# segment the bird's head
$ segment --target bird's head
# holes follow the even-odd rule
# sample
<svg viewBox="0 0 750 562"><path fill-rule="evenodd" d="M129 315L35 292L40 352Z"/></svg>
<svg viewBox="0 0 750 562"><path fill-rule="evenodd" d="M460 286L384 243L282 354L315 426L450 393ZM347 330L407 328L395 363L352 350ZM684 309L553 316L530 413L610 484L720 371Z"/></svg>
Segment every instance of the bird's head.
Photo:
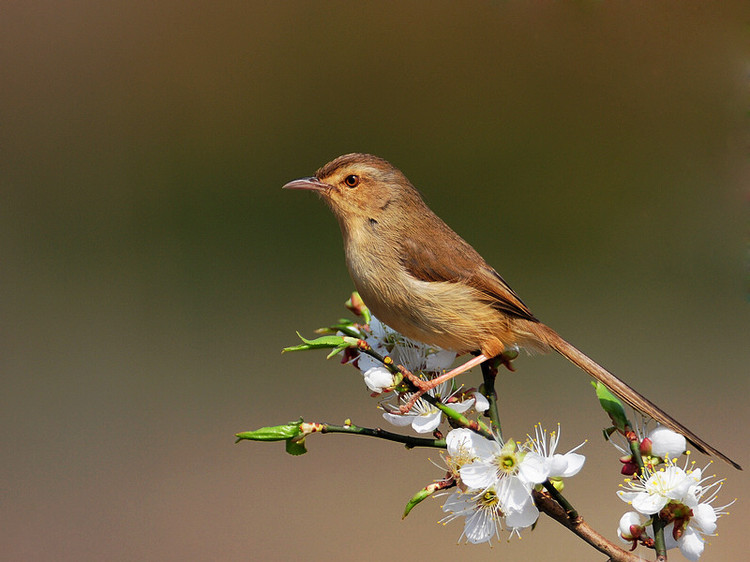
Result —
<svg viewBox="0 0 750 562"><path fill-rule="evenodd" d="M324 199L336 216L345 231L352 227L365 221L380 223L388 223L398 219L398 213L411 203L422 204L421 197L402 172L383 159L367 154L354 153L341 156L330 162L318 170L314 176L295 180L283 185L284 189L301 189L314 191Z"/></svg>

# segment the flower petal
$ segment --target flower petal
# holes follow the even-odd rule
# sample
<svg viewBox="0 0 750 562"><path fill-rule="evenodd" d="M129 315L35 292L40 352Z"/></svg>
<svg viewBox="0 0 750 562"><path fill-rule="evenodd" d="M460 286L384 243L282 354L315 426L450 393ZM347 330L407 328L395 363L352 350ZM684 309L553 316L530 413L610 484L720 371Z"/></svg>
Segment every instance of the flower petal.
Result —
<svg viewBox="0 0 750 562"><path fill-rule="evenodd" d="M717 525L716 526L717 516L715 510L710 504L702 503L692 508L693 517L690 521L697 524L705 534L712 534L715 532Z"/></svg>
<svg viewBox="0 0 750 562"><path fill-rule="evenodd" d="M431 433L440 425L442 413L438 410L428 414L423 414L415 416L412 416L412 420L411 425L414 430L419 433Z"/></svg>
<svg viewBox="0 0 750 562"><path fill-rule="evenodd" d="M474 392L473 394L475 402L475 411L482 413L489 409L489 402L485 396L479 392Z"/></svg>
<svg viewBox="0 0 750 562"><path fill-rule="evenodd" d="M678 545L681 553L689 560L693 561L697 561L703 553L705 546L705 541L701 535L690 527L688 527L682 536L678 541Z"/></svg>
<svg viewBox="0 0 750 562"><path fill-rule="evenodd" d="M535 523L539 516L539 512L533 502L525 505L523 509L518 511L513 511L507 514L506 513L505 522L507 527L519 529L529 527Z"/></svg>
<svg viewBox="0 0 750 562"><path fill-rule="evenodd" d="M461 402L455 402L448 404L449 407L459 413L463 413L470 409L474 404L474 399L469 399Z"/></svg>
<svg viewBox="0 0 750 562"><path fill-rule="evenodd" d="M632 500L632 506L637 511L645 515L652 515L659 512L668 502L670 498L657 494L650 494L643 492L645 493L637 493Z"/></svg>
<svg viewBox="0 0 750 562"><path fill-rule="evenodd" d="M471 499L471 495L457 491L450 495L443 505L442 508L444 512L451 512L456 515L464 515L472 512L475 506L475 502Z"/></svg>
<svg viewBox="0 0 750 562"><path fill-rule="evenodd" d="M402 427L409 426L412 422L413 416L406 415L402 415L385 412L383 414L383 418L390 423L397 426Z"/></svg>
<svg viewBox="0 0 750 562"><path fill-rule="evenodd" d="M427 355L425 365L425 370L438 372L448 368L452 365L456 357L456 353L448 350L441 350Z"/></svg>
<svg viewBox="0 0 750 562"><path fill-rule="evenodd" d="M459 470L461 480L468 488L478 490L484 490L495 484L497 480L496 469L492 464L480 460L469 463L461 467Z"/></svg>
<svg viewBox="0 0 750 562"><path fill-rule="evenodd" d="M470 432L471 447L474 454L481 459L491 459L501 451L501 445L496 441L487 439L473 432Z"/></svg>
<svg viewBox="0 0 750 562"><path fill-rule="evenodd" d="M666 427L658 426L648 434L648 438L652 441L651 454L662 458L668 457L677 457L684 453L687 447L687 443L685 437L677 433Z"/></svg>
<svg viewBox="0 0 750 562"><path fill-rule="evenodd" d="M476 544L490 541L493 535L497 534L497 520L484 510L478 510L474 513L466 518L464 535L469 543Z"/></svg>
<svg viewBox="0 0 750 562"><path fill-rule="evenodd" d="M563 478L576 475L582 468L585 462L585 456L575 453L568 453L564 455L553 455L553 462L549 476L555 476ZM562 464L558 458L559 456L564 462L564 468L562 468Z"/></svg>
<svg viewBox="0 0 750 562"><path fill-rule="evenodd" d="M527 483L538 484L544 482L548 477L550 472L549 467L550 464L546 458L534 452L528 452L519 466L519 477Z"/></svg>
<svg viewBox="0 0 750 562"><path fill-rule="evenodd" d="M501 508L506 514L515 511L521 511L526 508L529 503L533 503L530 487L520 479L516 477L505 477L500 480L497 485L497 495L500 502Z"/></svg>
<svg viewBox="0 0 750 562"><path fill-rule="evenodd" d="M471 434L474 433L470 430L465 428L458 428L450 431L446 437L446 442L448 454L453 457L461 455L463 451L472 450Z"/></svg>

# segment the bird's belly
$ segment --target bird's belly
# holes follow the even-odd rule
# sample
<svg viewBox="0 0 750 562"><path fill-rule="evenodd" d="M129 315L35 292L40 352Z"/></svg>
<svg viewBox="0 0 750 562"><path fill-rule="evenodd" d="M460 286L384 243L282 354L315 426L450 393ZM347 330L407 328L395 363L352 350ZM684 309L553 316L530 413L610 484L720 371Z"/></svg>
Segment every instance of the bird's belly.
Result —
<svg viewBox="0 0 750 562"><path fill-rule="evenodd" d="M443 282L424 282L404 274L400 279L385 280L380 276L376 285L355 279L355 285L364 301L378 319L409 338L429 344L463 353L479 350L489 356L497 355L509 346L516 343L510 319L493 308L475 289L459 283Z"/></svg>

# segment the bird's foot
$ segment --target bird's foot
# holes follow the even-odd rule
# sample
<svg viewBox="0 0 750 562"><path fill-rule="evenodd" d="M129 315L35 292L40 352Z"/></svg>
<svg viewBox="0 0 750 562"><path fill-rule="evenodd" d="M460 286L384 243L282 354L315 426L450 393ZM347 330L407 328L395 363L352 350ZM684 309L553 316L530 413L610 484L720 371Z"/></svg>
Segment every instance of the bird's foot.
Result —
<svg viewBox="0 0 750 562"><path fill-rule="evenodd" d="M421 392L420 396L425 392L434 386L430 386L430 381L426 381L414 374L403 366L398 364L397 368L403 376L406 379L415 387Z"/></svg>
<svg viewBox="0 0 750 562"><path fill-rule="evenodd" d="M419 390L413 394L407 402L399 407L400 413L403 415L407 414L414 406L416 403L427 390Z"/></svg>

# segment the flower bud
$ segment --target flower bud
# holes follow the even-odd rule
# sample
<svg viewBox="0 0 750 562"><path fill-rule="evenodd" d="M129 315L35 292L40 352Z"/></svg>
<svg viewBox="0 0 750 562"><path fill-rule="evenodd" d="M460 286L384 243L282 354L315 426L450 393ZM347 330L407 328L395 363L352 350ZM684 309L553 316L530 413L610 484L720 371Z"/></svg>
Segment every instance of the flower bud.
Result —
<svg viewBox="0 0 750 562"><path fill-rule="evenodd" d="M358 292L353 292L349 300L346 301L345 305L350 311L356 315L365 319L365 322L368 322L370 315L369 310L360 296Z"/></svg>
<svg viewBox="0 0 750 562"><path fill-rule="evenodd" d="M625 541L635 541L645 532L645 528L641 524L641 517L635 512L630 511L624 514L620 519L618 531L619 536Z"/></svg>
<svg viewBox="0 0 750 562"><path fill-rule="evenodd" d="M377 393L381 393L391 388L395 385L394 376L390 371L381 365L372 367L364 372L364 382L370 390Z"/></svg>
<svg viewBox="0 0 750 562"><path fill-rule="evenodd" d="M652 440L647 437L641 441L639 446L640 452L642 456L651 456L652 446Z"/></svg>
<svg viewBox="0 0 750 562"><path fill-rule="evenodd" d="M627 455L619 458L620 462L624 465L621 469L621 474L628 476L631 476L637 474L639 469L636 463L631 455Z"/></svg>
<svg viewBox="0 0 750 562"><path fill-rule="evenodd" d="M652 442L650 455L665 458L668 456L672 458L678 457L684 453L687 447L687 443L685 437L675 432L668 428L659 426L650 432L647 438Z"/></svg>

